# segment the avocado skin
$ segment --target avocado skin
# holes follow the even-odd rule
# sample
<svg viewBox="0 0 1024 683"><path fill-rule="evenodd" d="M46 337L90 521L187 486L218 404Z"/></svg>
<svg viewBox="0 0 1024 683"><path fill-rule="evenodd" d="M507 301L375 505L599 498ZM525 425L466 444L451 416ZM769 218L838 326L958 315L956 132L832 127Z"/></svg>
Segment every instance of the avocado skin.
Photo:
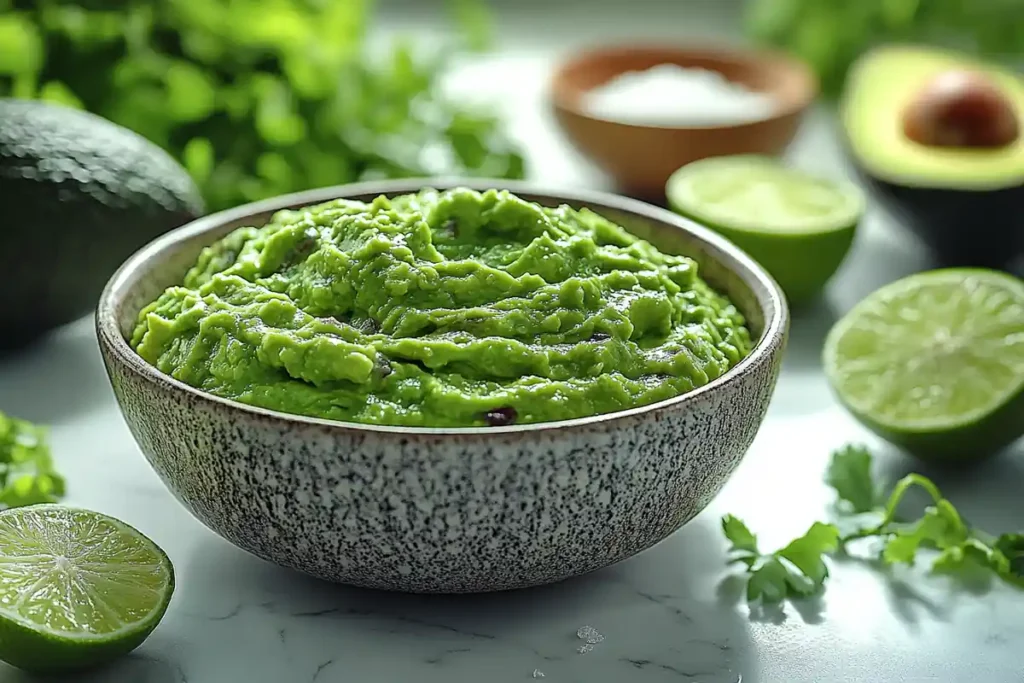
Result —
<svg viewBox="0 0 1024 683"><path fill-rule="evenodd" d="M107 280L126 258L154 238L205 213L203 201L189 174L165 151L135 133L89 113L42 102L0 98L0 275L3 292L0 308L0 350L21 347L91 310Z"/></svg>
<svg viewBox="0 0 1024 683"><path fill-rule="evenodd" d="M1024 252L1024 185L991 190L963 190L906 186L880 179L860 169L860 175L876 197L901 219L903 223L927 245L941 266L972 266L1005 269Z"/></svg>

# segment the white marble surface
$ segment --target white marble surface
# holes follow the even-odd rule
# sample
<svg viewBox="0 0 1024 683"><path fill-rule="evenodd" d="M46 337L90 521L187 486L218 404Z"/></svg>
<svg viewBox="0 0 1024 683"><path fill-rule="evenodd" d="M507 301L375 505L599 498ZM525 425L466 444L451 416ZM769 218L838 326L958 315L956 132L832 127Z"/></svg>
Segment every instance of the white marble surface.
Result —
<svg viewBox="0 0 1024 683"><path fill-rule="evenodd" d="M0 362L0 409L50 424L57 460L70 481L70 502L122 517L159 542L175 563L179 588L163 623L143 648L110 668L74 680L108 683L479 683L507 683L538 679L555 683L783 683L1012 682L1024 680L1024 593L998 585L986 592L968 593L917 572L881 573L850 562L837 565L821 600L767 614L751 614L727 576L718 519L728 511L746 518L768 545L785 542L823 514L830 497L820 479L831 449L852 438L876 443L835 405L819 369L820 340L836 316L878 285L929 265L921 250L879 211L873 208L851 255L822 303L796 317L782 378L765 425L739 471L706 512L658 547L615 567L565 584L516 593L452 598L393 595L325 585L245 555L206 530L172 499L146 464L119 415L104 373L88 319L71 326L31 351ZM534 1L501 13L506 33L501 52L464 68L454 85L503 100L517 134L532 144L533 176L555 184L605 187L601 176L581 163L560 138L543 105L543 83L567 35L576 43L597 42L598 33L576 31L575 0L545 15L542 27L527 32L522 17L544 6ZM975 523L997 532L1024 525L1024 448L1017 449L961 477L937 477L949 495ZM605 34L663 37L729 35L730 26L712 3L662 3L650 0L644 12L623 12L606 18ZM846 174L828 114L822 110L808 120L792 152L796 163L831 173ZM917 464L883 448L883 467L895 477ZM583 655L576 631L589 624L605 637ZM0 665L0 683L26 683L30 677Z"/></svg>

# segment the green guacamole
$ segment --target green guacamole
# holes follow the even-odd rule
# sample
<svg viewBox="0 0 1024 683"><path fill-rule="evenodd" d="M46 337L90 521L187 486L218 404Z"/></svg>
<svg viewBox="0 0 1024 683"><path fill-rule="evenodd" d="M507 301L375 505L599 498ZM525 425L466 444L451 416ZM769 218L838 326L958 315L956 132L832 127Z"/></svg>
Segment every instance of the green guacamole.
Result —
<svg viewBox="0 0 1024 683"><path fill-rule="evenodd" d="M341 200L278 214L263 228L239 228L203 251L181 286L171 287L142 311L130 343L146 361L180 381L215 395L274 410L322 418L375 424L450 427L521 424L581 417L643 405L685 393L723 374L751 350L750 334L738 309L699 278L695 261L685 257L665 254L588 209L544 208L505 191L425 190L420 193L365 202Z"/></svg>

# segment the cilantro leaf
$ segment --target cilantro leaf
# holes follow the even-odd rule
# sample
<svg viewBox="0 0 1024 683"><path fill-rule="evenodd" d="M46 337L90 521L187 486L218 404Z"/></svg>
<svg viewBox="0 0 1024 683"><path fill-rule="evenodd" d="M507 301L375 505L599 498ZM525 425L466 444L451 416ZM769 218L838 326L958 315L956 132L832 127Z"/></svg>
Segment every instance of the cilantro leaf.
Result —
<svg viewBox="0 0 1024 683"><path fill-rule="evenodd" d="M938 573L963 575L968 572L980 570L987 572L991 570L1000 576L1008 565L1006 558L1001 553L977 538L968 538L961 543L945 548L934 561L932 565L932 571Z"/></svg>
<svg viewBox="0 0 1024 683"><path fill-rule="evenodd" d="M768 556L759 561L756 567L752 569L747 585L747 599L752 602L759 600L768 603L776 603L781 601L787 596L790 579L790 572L778 557Z"/></svg>
<svg viewBox="0 0 1024 683"><path fill-rule="evenodd" d="M881 496L871 473L872 455L864 446L848 445L833 453L826 475L826 481L836 492L839 501L847 503L853 513L865 513L873 510L879 505Z"/></svg>
<svg viewBox="0 0 1024 683"><path fill-rule="evenodd" d="M730 550L736 555L732 560L746 564L749 573L747 585L747 597L749 601L778 602L790 596L808 596L819 590L830 573L822 557L838 548L839 530L832 525L817 522L802 536L775 553L764 555L759 554L756 537L742 521L731 515L726 515L722 520L723 531L731 543Z"/></svg>
<svg viewBox="0 0 1024 683"><path fill-rule="evenodd" d="M29 422L9 417L0 412L0 506L6 508L58 501L65 493L65 480L55 471L44 429Z"/></svg>
<svg viewBox="0 0 1024 683"><path fill-rule="evenodd" d="M722 520L722 526L723 532L726 537L731 543L730 551L737 551L745 553L751 553L755 555L759 555L756 537L748 528L743 521L732 515L726 515Z"/></svg>
<svg viewBox="0 0 1024 683"><path fill-rule="evenodd" d="M997 571L1004 580L1024 587L1024 533L1010 533L999 536L994 545L994 549L1002 555L1006 560L1005 566L1001 566Z"/></svg>
<svg viewBox="0 0 1024 683"><path fill-rule="evenodd" d="M822 585L829 574L827 565L823 562L823 556L832 553L838 548L839 540L839 530L833 525L815 522L803 536L794 540L776 554L792 563L817 587Z"/></svg>
<svg viewBox="0 0 1024 683"><path fill-rule="evenodd" d="M825 481L835 490L840 513L835 524L815 522L804 535L774 553L760 554L756 537L742 521L728 514L722 521L723 531L731 543L732 562L745 563L748 573L747 596L752 601L778 602L788 597L810 595L821 589L830 574L824 557L855 539L874 538L881 541L881 558L887 564L913 564L922 548L938 551L931 568L935 572L997 576L1024 589L1024 533L1008 533L996 538L967 524L951 501L945 498L932 479L915 473L903 477L885 497L871 474L872 455L864 446L849 445L833 452ZM916 520L899 521L897 512L904 497L913 488L923 489L933 501Z"/></svg>
<svg viewBox="0 0 1024 683"><path fill-rule="evenodd" d="M760 600L764 603L777 603L789 597L806 597L814 594L820 589L821 585L802 573L778 555L769 555L761 558L751 570L747 586L747 600L753 602Z"/></svg>
<svg viewBox="0 0 1024 683"><path fill-rule="evenodd" d="M929 547L942 550L960 546L968 540L968 530L954 506L947 500L941 499L933 506L929 506L920 520L906 528L896 530L886 543L883 552L883 560L888 563L900 563L913 564L919 547Z"/></svg>
<svg viewBox="0 0 1024 683"><path fill-rule="evenodd" d="M988 569L1004 580L1024 587L1024 534L1006 534L993 541L989 535L968 526L950 501L943 498L937 486L928 478L918 474L910 474L903 478L895 487L886 506L884 520L876 532L880 535L888 534L883 552L883 559L888 562L913 562L919 547L931 547L941 551L932 564L932 571L944 573L964 573L971 570ZM927 507L922 518L909 527L890 531L899 503L908 490L915 486L925 489L933 499L935 505Z"/></svg>

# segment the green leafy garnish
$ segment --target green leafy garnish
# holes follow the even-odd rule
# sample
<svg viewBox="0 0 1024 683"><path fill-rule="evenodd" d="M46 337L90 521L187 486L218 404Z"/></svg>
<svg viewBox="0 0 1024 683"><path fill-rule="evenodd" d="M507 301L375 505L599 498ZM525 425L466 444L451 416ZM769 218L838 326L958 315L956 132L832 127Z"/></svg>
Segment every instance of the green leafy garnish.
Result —
<svg viewBox="0 0 1024 683"><path fill-rule="evenodd" d="M741 520L732 515L726 515L722 520L722 525L723 531L726 537L731 543L730 550L737 553L748 554L755 556L759 555L756 537Z"/></svg>
<svg viewBox="0 0 1024 683"><path fill-rule="evenodd" d="M1004 580L1024 587L1024 534L1016 533L1009 533L999 536L994 545L994 550L1002 557L996 559L998 566L996 570Z"/></svg>
<svg viewBox="0 0 1024 683"><path fill-rule="evenodd" d="M856 445L847 445L833 453L831 464L826 475L826 481L835 491L839 502L847 504L853 513L863 513L875 510L881 499L881 493L871 473L872 455L864 447Z"/></svg>
<svg viewBox="0 0 1024 683"><path fill-rule="evenodd" d="M371 49L368 38L373 0L96 0L13 0L12 9L0 11L0 96L44 99L85 109L141 134L174 155L195 179L211 210L294 191L377 178L439 176L518 178L525 174L523 158L494 113L461 105L442 93L441 80L454 55L484 48L490 40L490 17L483 0L450 0L460 34L456 42L428 52L399 40L385 53Z"/></svg>
<svg viewBox="0 0 1024 683"><path fill-rule="evenodd" d="M747 584L747 599L753 601L778 602L790 594L811 595L819 589L830 572L822 557L834 551L838 545L839 533L835 526L816 522L805 534L782 549L766 555L759 551L756 537L740 519L728 514L722 521L723 532L730 541L732 557L730 561L745 564L750 575Z"/></svg>
<svg viewBox="0 0 1024 683"><path fill-rule="evenodd" d="M838 529L832 525L819 522L815 522L803 536L793 541L776 554L789 561L800 569L803 574L812 582L815 588L822 585L829 574L828 568L823 560L823 556L832 552L838 547L839 537Z"/></svg>
<svg viewBox="0 0 1024 683"><path fill-rule="evenodd" d="M821 589L830 573L824 557L859 539L872 538L879 542L881 560L886 564L914 564L921 549L937 551L930 569L937 573L957 573L980 568L996 574L1005 581L1024 587L1024 534L1005 534L996 538L969 526L951 502L944 497L933 481L919 474L910 474L898 481L886 498L872 475L872 454L863 446L849 445L834 452L825 480L835 490L840 518L835 525L816 522L805 535L770 555L762 555L758 549L756 536L736 517L727 514L722 521L723 532L730 543L731 561L747 566L747 598L752 601L777 602L787 598L811 595ZM914 488L923 489L933 501L916 520L902 521L897 518L897 511L907 493ZM852 529L841 535L840 527Z"/></svg>
<svg viewBox="0 0 1024 683"><path fill-rule="evenodd" d="M65 480L54 469L44 429L29 422L9 417L0 412L0 508L11 508L43 503L57 502L65 493Z"/></svg>

